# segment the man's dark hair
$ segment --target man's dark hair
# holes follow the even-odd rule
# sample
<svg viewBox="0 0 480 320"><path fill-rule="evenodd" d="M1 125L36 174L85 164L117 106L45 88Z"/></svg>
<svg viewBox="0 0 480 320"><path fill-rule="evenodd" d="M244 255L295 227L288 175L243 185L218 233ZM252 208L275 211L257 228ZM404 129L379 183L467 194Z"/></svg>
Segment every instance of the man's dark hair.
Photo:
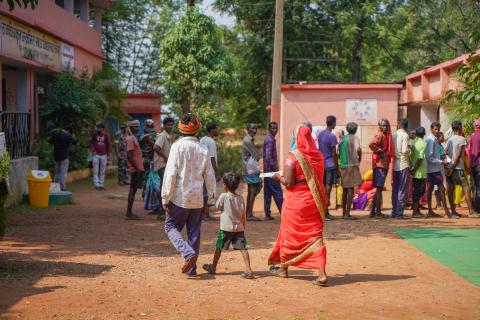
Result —
<svg viewBox="0 0 480 320"><path fill-rule="evenodd" d="M326 125L330 127L331 126L336 122L336 117L332 115L328 115L330 116L327 116L326 121Z"/></svg>
<svg viewBox="0 0 480 320"><path fill-rule="evenodd" d="M451 125L453 131L456 132L460 131L462 128L462 122L457 120L454 120Z"/></svg>
<svg viewBox="0 0 480 320"><path fill-rule="evenodd" d="M173 118L171 117L168 117L164 118L162 122L163 126L164 126L170 123L174 123L175 122Z"/></svg>
<svg viewBox="0 0 480 320"><path fill-rule="evenodd" d="M426 129L424 127L420 126L421 127L416 128L415 132L416 136L420 138L424 138L424 137L426 134Z"/></svg>
<svg viewBox="0 0 480 320"><path fill-rule="evenodd" d="M252 127L257 125L254 123L248 123L247 125L247 129L250 129Z"/></svg>
<svg viewBox="0 0 480 320"><path fill-rule="evenodd" d="M271 129L273 125L276 125L278 128L278 126L277 122L270 122L269 125L269 129Z"/></svg>
<svg viewBox="0 0 480 320"><path fill-rule="evenodd" d="M405 130L408 128L408 119L404 118L400 118L398 121L398 123L400 127L401 128Z"/></svg>
<svg viewBox="0 0 480 320"><path fill-rule="evenodd" d="M222 179L228 190L233 193L236 191L240 183L240 175L234 172L228 172L226 173L225 173Z"/></svg>
<svg viewBox="0 0 480 320"><path fill-rule="evenodd" d="M95 126L98 128L102 128L105 129L105 125L103 123L99 123Z"/></svg>
<svg viewBox="0 0 480 320"><path fill-rule="evenodd" d="M217 124L213 123L208 123L206 127L206 128L207 133L211 133L210 132L218 127Z"/></svg>
<svg viewBox="0 0 480 320"><path fill-rule="evenodd" d="M354 122L351 122L347 124L346 127L347 132L352 135L355 135L358 129L358 125Z"/></svg>
<svg viewBox="0 0 480 320"><path fill-rule="evenodd" d="M435 121L433 122L432 122L430 127L431 129L436 128L441 128L441 124L439 122Z"/></svg>

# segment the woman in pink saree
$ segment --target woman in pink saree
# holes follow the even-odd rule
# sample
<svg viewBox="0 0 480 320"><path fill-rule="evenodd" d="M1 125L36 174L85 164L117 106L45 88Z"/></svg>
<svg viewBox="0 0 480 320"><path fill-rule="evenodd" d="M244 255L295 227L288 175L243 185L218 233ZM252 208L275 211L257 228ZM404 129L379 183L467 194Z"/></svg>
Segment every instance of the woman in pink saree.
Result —
<svg viewBox="0 0 480 320"><path fill-rule="evenodd" d="M288 267L293 266L301 268L318 270L318 278L313 283L324 287L327 283L327 276L325 271L326 259L326 249L323 239L323 232L325 208L328 202L322 181L324 169L323 156L316 147L311 135L311 129L306 126L300 126L295 129L294 138L296 149L290 152L285 162L283 178L278 175L273 177L286 186L286 195L282 210L282 219L277 241L268 261L269 265L279 265L279 269L271 268L274 275L281 277L288 277Z"/></svg>

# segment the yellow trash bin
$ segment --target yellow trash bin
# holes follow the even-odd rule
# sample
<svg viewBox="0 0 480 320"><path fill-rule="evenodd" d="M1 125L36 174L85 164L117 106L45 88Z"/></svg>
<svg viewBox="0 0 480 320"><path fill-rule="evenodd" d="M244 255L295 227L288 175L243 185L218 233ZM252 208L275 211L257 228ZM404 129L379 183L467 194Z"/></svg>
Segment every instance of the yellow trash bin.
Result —
<svg viewBox="0 0 480 320"><path fill-rule="evenodd" d="M48 207L49 201L49 195L50 185L52 180L48 171L44 171L32 170L29 175L27 181L28 179L29 200L31 205L37 207L43 208Z"/></svg>

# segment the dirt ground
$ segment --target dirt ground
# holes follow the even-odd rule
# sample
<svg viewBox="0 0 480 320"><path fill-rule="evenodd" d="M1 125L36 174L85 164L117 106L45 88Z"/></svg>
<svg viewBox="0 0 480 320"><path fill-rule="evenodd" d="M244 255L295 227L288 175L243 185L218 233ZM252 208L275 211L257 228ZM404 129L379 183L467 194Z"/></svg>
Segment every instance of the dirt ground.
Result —
<svg viewBox="0 0 480 320"><path fill-rule="evenodd" d="M424 254L396 235L393 229L407 227L466 228L479 227L480 220L466 218L452 221L447 219L394 221L390 220L375 221L367 218L366 212L356 213L361 219L354 221L335 220L327 223L326 234L330 287L322 288L310 284L315 275L308 270L291 269L291 279L282 279L269 276L266 261L275 240L280 220L277 214L275 221L249 222L246 233L250 247L251 262L258 278L246 281L239 276L244 266L239 252L227 252L221 259L216 276L201 274L197 279L188 279L179 272L183 261L167 240L163 228L163 223L143 212L141 200L135 203L136 210L144 219L140 221L124 221L123 216L125 211L127 188L115 186L111 179L105 192L94 191L88 180L71 186L75 196L75 205L40 210L22 206L9 211L7 235L0 244L0 319L318 319L480 319L480 288L468 282L443 265ZM218 221L208 221L203 224L200 264L210 262L214 250ZM263 202L261 196L256 203L256 214L261 217Z"/></svg>

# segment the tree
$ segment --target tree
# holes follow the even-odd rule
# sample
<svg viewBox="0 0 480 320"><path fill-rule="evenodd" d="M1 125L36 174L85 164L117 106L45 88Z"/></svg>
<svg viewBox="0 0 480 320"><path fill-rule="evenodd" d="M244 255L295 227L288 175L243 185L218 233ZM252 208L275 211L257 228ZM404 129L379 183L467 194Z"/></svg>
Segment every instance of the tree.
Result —
<svg viewBox="0 0 480 320"><path fill-rule="evenodd" d="M38 4L38 0L7 0L7 4L9 5L9 9L10 11L14 10L15 6L19 5L21 8L22 4L24 8L26 8L30 5L33 10ZM4 0L0 0L0 2L4 2Z"/></svg>
<svg viewBox="0 0 480 320"><path fill-rule="evenodd" d="M102 37L103 43L103 49L106 55L106 60L120 75L122 88L131 93L155 93L159 91L159 81L161 73L158 62L160 42L167 31L174 26L184 10L184 0L119 0L113 2L112 7L104 12Z"/></svg>
<svg viewBox="0 0 480 320"><path fill-rule="evenodd" d="M225 96L233 86L235 76L232 62L226 48L222 45L219 31L212 19L202 14L194 7L188 7L186 13L172 29L163 37L160 48L160 64L162 72L162 84L167 97L171 102L181 104L183 112L188 112L192 103L199 106L220 96Z"/></svg>
<svg viewBox="0 0 480 320"><path fill-rule="evenodd" d="M443 100L451 105L449 112L451 118L462 121L466 135L472 133L474 129L474 121L479 118L480 114L480 55L476 55L472 52L467 63L459 66L456 72L458 80L460 80L463 85L462 87L456 90L448 90ZM473 32L471 38L480 40L480 31Z"/></svg>

